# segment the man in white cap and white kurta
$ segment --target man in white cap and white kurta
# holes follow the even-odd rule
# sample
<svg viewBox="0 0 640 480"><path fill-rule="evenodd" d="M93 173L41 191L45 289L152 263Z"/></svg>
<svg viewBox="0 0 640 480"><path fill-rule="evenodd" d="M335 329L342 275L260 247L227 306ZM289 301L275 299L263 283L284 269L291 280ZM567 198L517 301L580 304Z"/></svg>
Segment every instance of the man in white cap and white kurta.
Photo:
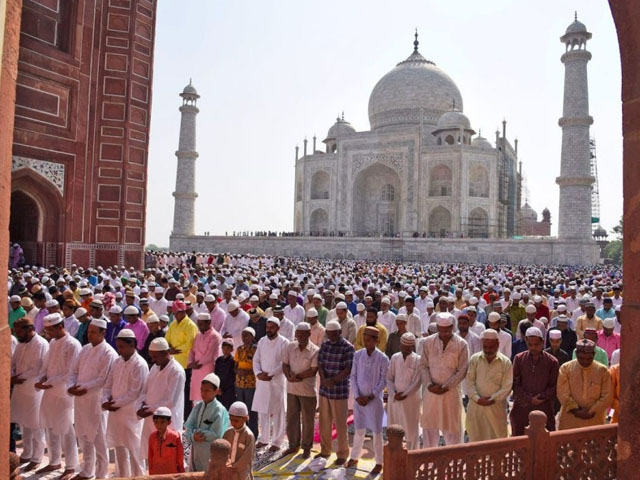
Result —
<svg viewBox="0 0 640 480"><path fill-rule="evenodd" d="M170 346L164 337L158 337L153 340L149 347L149 354L153 363L148 375L145 386L137 403L137 416L144 419L140 447L140 458L146 461L148 454L148 444L149 436L154 432L153 413L158 407L168 407L172 413L171 425L176 431L181 432L183 423L185 372L181 365L169 353Z"/></svg>
<svg viewBox="0 0 640 480"><path fill-rule="evenodd" d="M402 334L400 350L391 357L389 369L387 373L387 382L388 400L387 404L388 424L398 424L404 427L407 449L414 450L419 448L418 429L420 418L420 387L421 383L420 364L420 356L415 353L416 336L410 332Z"/></svg>
<svg viewBox="0 0 640 480"><path fill-rule="evenodd" d="M259 413L259 438L255 448L261 448L271 443L270 451L278 451L285 435L285 396L286 381L283 371L283 362L284 350L290 342L278 333L279 327L279 320L275 317L270 317L267 321L267 335L259 340L253 360L253 367L256 378L256 390L252 406L252 410Z"/></svg>
<svg viewBox="0 0 640 480"><path fill-rule="evenodd" d="M108 411L107 430L107 446L115 449L116 459L116 476L121 477L144 475L144 467L140 457L140 449L142 426L142 421L137 415L136 408L137 400L143 391L148 374L148 364L137 352L136 346L137 342L134 332L125 328L118 333L116 341L116 347L120 356L114 361L103 391L102 402L102 408Z"/></svg>
<svg viewBox="0 0 640 480"><path fill-rule="evenodd" d="M380 310L378 313L378 317L377 321L384 326L389 334L397 330L397 326L395 321L396 315L390 310L391 304L391 299L386 296L382 298L380 305Z"/></svg>
<svg viewBox="0 0 640 480"><path fill-rule="evenodd" d="M463 438L461 390L460 384L466 375L469 358L467 342L459 336L453 334L454 322L454 316L446 312L436 314L437 333L429 336L422 342L422 347L420 367L423 385L427 388L424 391L421 425L423 429L423 444L424 448L437 447L439 443L439 432L442 431L447 446L461 443Z"/></svg>
<svg viewBox="0 0 640 480"><path fill-rule="evenodd" d="M511 391L513 382L512 365L510 360L499 351L500 346L498 332L490 328L483 332L481 337L484 350L473 355L470 360L466 379L470 399L466 419L466 429L471 442L488 440L507 437L507 398Z"/></svg>
<svg viewBox="0 0 640 480"><path fill-rule="evenodd" d="M44 390L40 411L40 426L46 429L47 442L49 455L49 465L38 470L37 473L44 473L56 470L61 467L61 454L64 453L65 461L65 470L63 475L74 473L78 463L78 453L75 432L73 426L73 399L67 392L70 368L81 350L81 344L65 331L62 317L58 312L44 316L44 325L46 333L51 339L48 353L43 363L40 381L35 384L36 389Z"/></svg>
<svg viewBox="0 0 640 480"><path fill-rule="evenodd" d="M113 363L119 356L105 340L107 324L106 320L100 319L91 319L87 334L89 343L83 347L71 368L68 392L74 399L75 432L83 454L82 468L79 474L75 476L73 480L87 480L93 478L105 478L108 472L109 461L106 440L106 427L107 413L101 408L102 392Z"/></svg>
<svg viewBox="0 0 640 480"><path fill-rule="evenodd" d="M44 430L41 426L38 413L40 410L43 390L33 388L35 383L39 381L44 362L50 346L45 339L36 333L33 320L29 316L17 319L13 326L18 342L11 360L11 380L12 390L10 404L10 412L11 422L19 424L22 432L23 449L21 463L29 462L23 471L32 471L43 459L45 447L45 437Z"/></svg>
<svg viewBox="0 0 640 480"><path fill-rule="evenodd" d="M149 307L158 317L161 315L167 314L168 301L164 297L164 290L162 286L156 286L154 289L154 298L149 298Z"/></svg>
<svg viewBox="0 0 640 480"><path fill-rule="evenodd" d="M284 317L290 320L295 326L304 320L305 316L305 308L297 303L297 293L293 290L289 290L287 298L288 304L283 308Z"/></svg>
<svg viewBox="0 0 640 480"><path fill-rule="evenodd" d="M221 334L223 338L232 338L235 345L242 345L242 332L248 325L250 319L248 314L243 309L239 308L239 303L236 301L230 301L227 306L228 312L226 316L222 327Z"/></svg>

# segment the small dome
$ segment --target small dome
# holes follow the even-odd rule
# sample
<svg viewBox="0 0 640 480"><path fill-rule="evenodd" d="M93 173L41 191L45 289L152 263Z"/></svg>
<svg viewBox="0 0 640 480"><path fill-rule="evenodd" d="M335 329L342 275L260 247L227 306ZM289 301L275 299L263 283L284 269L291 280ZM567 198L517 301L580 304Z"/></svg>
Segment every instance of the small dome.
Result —
<svg viewBox="0 0 640 480"><path fill-rule="evenodd" d="M192 84L191 79L189 83L187 86L185 86L181 94L182 97L186 96L199 97L199 95L196 89Z"/></svg>
<svg viewBox="0 0 640 480"><path fill-rule="evenodd" d="M338 117L335 124L328 130L327 136L323 142L330 140L334 140L340 137L348 136L356 132L355 128L347 121L342 118Z"/></svg>
<svg viewBox="0 0 640 480"><path fill-rule="evenodd" d="M493 148L493 147L488 140L480 135L477 136L477 137L473 139L471 145L476 147L487 148Z"/></svg>
<svg viewBox="0 0 640 480"><path fill-rule="evenodd" d="M527 203L525 203L521 210L521 217L535 222L537 219L538 215L536 211Z"/></svg>
<svg viewBox="0 0 640 480"><path fill-rule="evenodd" d="M466 129L470 129L470 121L461 111L453 110L445 113L441 115L437 123L437 130L448 129L457 129L461 128Z"/></svg>
<svg viewBox="0 0 640 480"><path fill-rule="evenodd" d="M606 237L608 236L607 231L601 226L599 226L594 230L593 235L595 237Z"/></svg>
<svg viewBox="0 0 640 480"><path fill-rule="evenodd" d="M566 34L579 33L587 33L587 29L585 25L576 19L572 24L570 24L566 30Z"/></svg>

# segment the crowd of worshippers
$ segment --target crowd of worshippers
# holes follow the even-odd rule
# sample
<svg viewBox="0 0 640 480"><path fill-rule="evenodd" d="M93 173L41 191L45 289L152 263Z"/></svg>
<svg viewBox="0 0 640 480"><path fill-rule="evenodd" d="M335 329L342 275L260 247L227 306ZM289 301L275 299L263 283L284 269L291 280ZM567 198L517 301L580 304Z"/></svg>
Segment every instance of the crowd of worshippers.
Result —
<svg viewBox="0 0 640 480"><path fill-rule="evenodd" d="M9 321L12 330L11 395L12 449L20 436L22 470L43 473L62 470L61 478L105 478L109 471L109 449L115 449L115 476L207 471L213 441L224 438L232 446L228 466L232 480L250 479L256 450L310 458L316 426L319 433L318 461L330 466L358 467L367 431L371 431L376 474L383 469L383 426L401 424L408 450L463 443L465 430L470 442L522 434L532 410L545 412L548 431L617 422L622 292L621 271L612 266L587 269L507 265L398 264L223 255L222 262L187 264L188 254L174 254L179 263L137 271L132 268L22 268L9 271ZM355 435L349 445L348 427L352 422Z"/></svg>

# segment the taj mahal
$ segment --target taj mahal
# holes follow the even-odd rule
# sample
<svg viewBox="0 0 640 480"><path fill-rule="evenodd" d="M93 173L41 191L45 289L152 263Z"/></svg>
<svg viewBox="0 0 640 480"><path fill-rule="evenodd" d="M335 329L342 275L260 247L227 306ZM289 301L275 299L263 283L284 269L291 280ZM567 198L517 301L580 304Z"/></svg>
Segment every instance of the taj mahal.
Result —
<svg viewBox="0 0 640 480"><path fill-rule="evenodd" d="M588 110L587 64L591 57L585 46L592 34L576 18L560 39L566 49L560 58L565 67L563 111L559 122L563 135L557 181L560 189L558 237L550 237L550 212L545 209L541 223L529 205L522 203L522 166L518 159L518 143L508 141L505 121L492 142L473 129L470 119L464 114L463 96L451 77L420 53L417 31L411 54L380 79L371 90L368 106L370 131L357 131L342 115L337 118L318 149L316 138L295 149L295 186L293 204L294 237L228 237L195 235L195 129L198 93L191 82L180 95L183 99L175 198L174 226L170 241L170 249L341 258L373 258L394 260L585 264L599 263L599 249L591 234L591 186L595 179L590 174L589 127L593 121Z"/></svg>
<svg viewBox="0 0 640 480"><path fill-rule="evenodd" d="M417 32L413 53L378 81L370 95L368 111L371 130L358 132L342 117L338 118L323 141L327 151L313 150L296 159L295 216L295 232L315 235L331 233L353 236L411 236L489 238L508 238L517 234L520 209L520 177L515 149L503 135L497 134L495 146L473 130L470 121L463 112L463 98L454 81L443 71L419 53Z"/></svg>

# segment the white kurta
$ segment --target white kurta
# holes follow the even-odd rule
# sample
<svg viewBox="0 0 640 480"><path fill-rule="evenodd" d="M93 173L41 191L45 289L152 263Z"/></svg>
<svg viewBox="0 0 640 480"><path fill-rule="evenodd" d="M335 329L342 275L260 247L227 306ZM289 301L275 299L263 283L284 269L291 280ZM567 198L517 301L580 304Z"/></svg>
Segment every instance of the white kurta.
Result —
<svg viewBox="0 0 640 480"><path fill-rule="evenodd" d="M248 314L243 310L239 308L239 311L235 317L227 313L221 332L222 337L226 334L231 335L235 346L242 345L242 332L248 325L250 319Z"/></svg>
<svg viewBox="0 0 640 480"><path fill-rule="evenodd" d="M303 321L305 316L305 311L303 306L297 305L293 308L290 307L290 305L284 306L284 316L290 320L294 325L294 326Z"/></svg>
<svg viewBox="0 0 640 480"><path fill-rule="evenodd" d="M438 332L426 338L422 344L421 365L422 378L424 387L423 408L421 423L423 429L437 429L448 432L462 431L462 408L460 384L466 374L469 360L467 341L454 334L444 350ZM432 383L438 384L449 389L446 393L439 395L428 392L427 387Z"/></svg>
<svg viewBox="0 0 640 480"><path fill-rule="evenodd" d="M77 437L86 437L87 441L94 443L100 422L106 422L106 413L101 406L103 389L112 366L118 356L114 350L106 341L102 342L94 347L91 343L84 346L80 352L71 368L71 372L68 383L68 387L75 385L88 390L86 394L72 397L74 401L74 407L75 429Z"/></svg>
<svg viewBox="0 0 640 480"><path fill-rule="evenodd" d="M107 443L109 447L123 446L132 451L139 448L142 428L142 421L137 417L136 402L143 390L148 374L147 362L136 352L126 361L121 356L114 362L103 391L102 403L111 399L115 401L114 406L119 408L116 412L108 412L107 433Z"/></svg>
<svg viewBox="0 0 640 480"><path fill-rule="evenodd" d="M40 411L40 427L52 429L54 435L62 435L67 433L74 420L73 407L74 403L73 398L67 392L68 381L72 365L81 350L81 344L74 338L67 333L62 338L51 340L48 353L43 363L42 377L46 377L45 384L54 387L44 391Z"/></svg>
<svg viewBox="0 0 640 480"><path fill-rule="evenodd" d="M407 449L412 450L418 448L418 426L420 418L420 386L421 382L420 361L420 356L413 352L404 359L402 352L398 352L392 356L387 374L387 382L388 400L387 404L388 424L399 424L405 429L407 441ZM403 400L397 401L393 398L397 392L408 396Z"/></svg>
<svg viewBox="0 0 640 480"><path fill-rule="evenodd" d="M388 334L390 334L397 331L397 325L395 320L396 316L390 309L386 312L381 312L383 311L378 312L378 322L384 326L387 330Z"/></svg>
<svg viewBox="0 0 640 480"><path fill-rule="evenodd" d="M295 326L292 321L287 318L288 317L284 317L280 322L279 335L285 337L288 341L293 341L295 336Z"/></svg>
<svg viewBox="0 0 640 480"><path fill-rule="evenodd" d="M267 336L262 337L258 343L256 351L253 358L253 369L256 376L260 373L266 373L274 378L269 381L263 381L256 378L256 390L252 406L252 410L261 413L283 413L285 407L284 396L286 389L286 379L283 373L282 368L284 351L289 342L285 337L279 335L271 341Z"/></svg>
<svg viewBox="0 0 640 480"><path fill-rule="evenodd" d="M11 375L17 375L26 381L22 384L14 385L11 396L10 407L10 421L31 429L40 428L39 414L43 390L36 390L34 384L38 382L43 368L43 363L50 346L44 338L36 334L28 343L17 343L11 361Z"/></svg>
<svg viewBox="0 0 640 480"><path fill-rule="evenodd" d="M143 401L148 409L152 411L161 406L169 408L172 414L171 428L181 433L183 424L184 401L185 371L175 359L171 358L169 362L162 370L156 364L151 368L147 377L146 383L138 402L137 409L141 408ZM141 458L147 459L148 449L148 438L155 429L152 416L144 418L141 442Z"/></svg>

